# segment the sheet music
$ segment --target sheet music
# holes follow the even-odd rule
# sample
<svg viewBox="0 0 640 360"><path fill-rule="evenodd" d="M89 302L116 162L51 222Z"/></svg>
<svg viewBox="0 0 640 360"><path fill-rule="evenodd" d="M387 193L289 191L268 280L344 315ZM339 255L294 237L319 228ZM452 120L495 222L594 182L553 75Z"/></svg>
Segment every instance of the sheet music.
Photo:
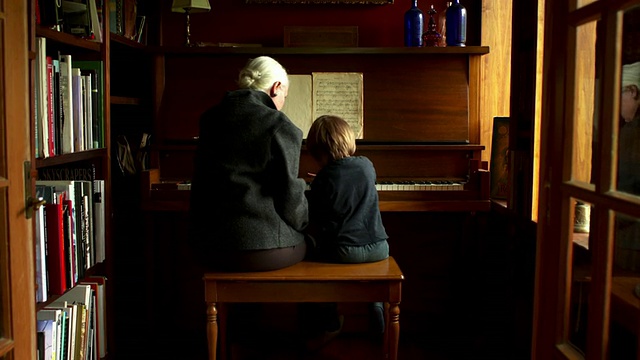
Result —
<svg viewBox="0 0 640 360"><path fill-rule="evenodd" d="M363 73L332 72L318 72L312 73L313 83L313 118L323 115L336 115L341 117L350 124L358 140L363 138Z"/></svg>
<svg viewBox="0 0 640 360"><path fill-rule="evenodd" d="M303 137L306 138L312 123L316 118L322 115L334 115L342 117L351 125L357 139L363 139L363 73L331 72L316 72L311 75L289 75L290 84L288 96L282 110L303 132Z"/></svg>
<svg viewBox="0 0 640 360"><path fill-rule="evenodd" d="M315 118L313 117L311 104L312 100L312 79L311 75L289 75L289 86L288 95L281 111L285 113L293 123L301 129L303 133L303 138L306 138L309 130Z"/></svg>

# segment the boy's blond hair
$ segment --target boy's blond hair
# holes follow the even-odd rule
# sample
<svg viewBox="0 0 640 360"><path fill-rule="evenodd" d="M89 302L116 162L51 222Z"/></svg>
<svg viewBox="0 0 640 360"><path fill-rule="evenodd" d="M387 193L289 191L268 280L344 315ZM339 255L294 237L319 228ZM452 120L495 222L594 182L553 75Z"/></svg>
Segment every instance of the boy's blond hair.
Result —
<svg viewBox="0 0 640 360"><path fill-rule="evenodd" d="M317 118L313 123L307 136L306 146L308 150L313 157L318 160L325 156L334 161L353 155L356 149L355 136L353 131L347 122L340 117L332 115L324 115Z"/></svg>

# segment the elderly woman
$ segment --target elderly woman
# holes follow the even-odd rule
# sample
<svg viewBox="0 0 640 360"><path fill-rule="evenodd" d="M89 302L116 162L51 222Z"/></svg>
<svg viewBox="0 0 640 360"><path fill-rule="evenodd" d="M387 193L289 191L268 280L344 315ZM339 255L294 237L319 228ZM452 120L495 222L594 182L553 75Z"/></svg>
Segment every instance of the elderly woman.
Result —
<svg viewBox="0 0 640 360"><path fill-rule="evenodd" d="M618 177L617 186L619 191L640 195L640 61L632 64L624 65L622 70L620 112L622 120L619 133L618 164ZM640 223L637 219L619 214L616 218L616 237L615 264L620 267L631 270L640 271Z"/></svg>
<svg viewBox="0 0 640 360"><path fill-rule="evenodd" d="M239 90L228 92L220 103L205 112L200 119L200 133L191 190L191 239L206 268L233 271L263 271L287 267L302 260L306 252L305 238L302 232L308 223L308 205L304 194L306 187L305 181L298 178L299 162L303 134L281 110L288 93L289 82L286 70L275 60L264 55L249 61L239 75Z"/></svg>

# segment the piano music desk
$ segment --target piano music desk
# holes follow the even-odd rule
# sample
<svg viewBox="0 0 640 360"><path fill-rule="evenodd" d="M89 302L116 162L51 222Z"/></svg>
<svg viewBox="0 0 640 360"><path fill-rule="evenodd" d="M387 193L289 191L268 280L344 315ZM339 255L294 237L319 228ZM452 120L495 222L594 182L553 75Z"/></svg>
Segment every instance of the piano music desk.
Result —
<svg viewBox="0 0 640 360"><path fill-rule="evenodd" d="M386 311L384 347L387 359L396 360L397 356L399 336L399 304L401 300L401 283L404 277L393 256L379 262L356 264L337 264L303 261L290 267L273 271L236 273L230 272L213 272L204 274L203 279L205 290L205 301L207 305L207 333L209 352L209 360L215 360L217 355L218 335L220 339L220 354L222 359L226 359L227 354L226 333L226 319L222 306L218 312L218 304L225 303L267 302L278 303L322 302L384 302Z"/></svg>

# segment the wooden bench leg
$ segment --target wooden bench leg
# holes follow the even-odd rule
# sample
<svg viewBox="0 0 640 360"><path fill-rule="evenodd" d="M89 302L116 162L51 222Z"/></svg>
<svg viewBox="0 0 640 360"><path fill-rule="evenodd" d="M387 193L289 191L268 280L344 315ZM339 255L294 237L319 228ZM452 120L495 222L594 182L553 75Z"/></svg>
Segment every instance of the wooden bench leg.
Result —
<svg viewBox="0 0 640 360"><path fill-rule="evenodd" d="M387 358L391 360L397 360L399 344L399 338L400 330L399 319L400 311L398 302L389 304L389 313L388 317L389 321L386 327L387 333L385 337L385 349L387 352Z"/></svg>
<svg viewBox="0 0 640 360"><path fill-rule="evenodd" d="M209 303L207 306L207 328L208 348L209 360L216 360L218 334L217 311L216 307L216 303Z"/></svg>

